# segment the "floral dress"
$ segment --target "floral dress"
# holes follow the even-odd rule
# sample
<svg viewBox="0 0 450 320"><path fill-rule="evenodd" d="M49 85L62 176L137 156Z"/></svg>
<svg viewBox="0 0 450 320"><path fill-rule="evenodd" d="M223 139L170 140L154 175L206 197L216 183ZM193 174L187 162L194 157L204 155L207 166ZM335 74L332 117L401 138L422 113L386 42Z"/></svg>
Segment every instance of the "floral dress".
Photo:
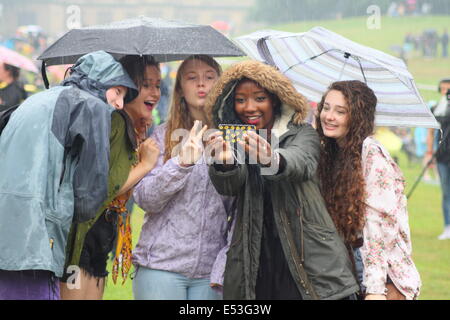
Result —
<svg viewBox="0 0 450 320"><path fill-rule="evenodd" d="M367 209L365 215L366 221L363 231L364 244L361 248L361 253L364 266L363 284L366 288L366 294L386 294L386 282L388 277L402 294L408 299L416 299L419 294L421 283L420 277L411 257L412 249L408 219L407 202L404 192L405 182L399 168L382 145L372 137L367 137L363 143L362 158L363 169L366 186L366 199Z"/></svg>

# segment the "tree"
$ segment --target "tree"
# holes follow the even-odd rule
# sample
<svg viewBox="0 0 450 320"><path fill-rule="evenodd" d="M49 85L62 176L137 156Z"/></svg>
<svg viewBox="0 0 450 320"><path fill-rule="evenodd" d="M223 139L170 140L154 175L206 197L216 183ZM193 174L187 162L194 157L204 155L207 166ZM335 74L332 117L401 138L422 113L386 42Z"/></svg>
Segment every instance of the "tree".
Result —
<svg viewBox="0 0 450 320"><path fill-rule="evenodd" d="M345 17L360 16L367 15L367 8L372 5L378 5L382 13L386 12L391 0L360 0L356 1L348 0L257 0L250 16L254 21L262 21L270 23L280 23L298 21L315 20L332 19L338 16Z"/></svg>

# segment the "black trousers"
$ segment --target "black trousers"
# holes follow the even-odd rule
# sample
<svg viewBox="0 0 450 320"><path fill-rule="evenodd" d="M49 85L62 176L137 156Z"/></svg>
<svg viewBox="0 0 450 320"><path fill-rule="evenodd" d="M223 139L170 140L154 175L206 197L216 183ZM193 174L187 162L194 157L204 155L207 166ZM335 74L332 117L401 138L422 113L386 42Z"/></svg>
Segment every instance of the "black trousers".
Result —
<svg viewBox="0 0 450 320"><path fill-rule="evenodd" d="M257 300L302 300L302 297L292 276L290 271L283 251L271 208L266 207L264 217L263 230L261 244L260 261L255 292Z"/></svg>

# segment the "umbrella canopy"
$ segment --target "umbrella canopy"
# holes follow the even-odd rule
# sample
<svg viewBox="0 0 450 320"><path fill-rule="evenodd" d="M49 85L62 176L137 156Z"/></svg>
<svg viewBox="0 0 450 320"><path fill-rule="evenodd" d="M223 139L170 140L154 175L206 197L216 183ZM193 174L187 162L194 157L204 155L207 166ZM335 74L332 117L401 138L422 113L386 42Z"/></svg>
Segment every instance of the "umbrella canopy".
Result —
<svg viewBox="0 0 450 320"><path fill-rule="evenodd" d="M212 27L217 30L222 31L228 31L232 28L231 27L229 23L225 21L218 20L211 23L211 25Z"/></svg>
<svg viewBox="0 0 450 320"><path fill-rule="evenodd" d="M118 58L125 55L153 55L158 62L182 60L193 54L204 54L216 57L235 56L241 56L246 55L236 45L211 26L190 24L178 21L145 17L141 16L137 18L115 22L109 24L70 30L42 53L37 59L44 61L46 65L67 64L75 63L78 58L87 53L99 50L103 50Z"/></svg>
<svg viewBox="0 0 450 320"><path fill-rule="evenodd" d="M16 67L22 69L36 73L38 73L38 69L35 65L32 60L12 50L2 46L0 46L0 62L8 64Z"/></svg>
<svg viewBox="0 0 450 320"><path fill-rule="evenodd" d="M359 80L365 82L375 93L378 99L376 115L376 126L417 126L435 128L440 128L438 123L429 109L424 102L404 62L400 59L371 48L356 43L322 27L316 27L305 33L289 33L270 30L262 31L235 39L237 43L251 57L275 66L292 81L296 89L312 101L319 102L322 96L332 82L343 80Z"/></svg>

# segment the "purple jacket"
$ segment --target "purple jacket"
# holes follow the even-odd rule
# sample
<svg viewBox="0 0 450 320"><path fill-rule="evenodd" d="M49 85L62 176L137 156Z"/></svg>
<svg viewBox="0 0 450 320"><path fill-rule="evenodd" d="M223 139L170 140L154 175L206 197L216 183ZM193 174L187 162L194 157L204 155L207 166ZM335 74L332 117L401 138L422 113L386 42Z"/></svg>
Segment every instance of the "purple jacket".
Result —
<svg viewBox="0 0 450 320"><path fill-rule="evenodd" d="M196 165L186 168L179 166L177 157L172 158L163 164L165 131L167 127L163 124L155 128L152 138L156 141L160 149L159 159L155 167L134 189L134 198L137 204L146 212L140 238L133 253L133 264L149 268L179 273L190 278L207 278L211 276L211 282L221 284L226 257L227 245L227 216L232 204L232 198L219 195L209 179L208 168L202 157Z"/></svg>

